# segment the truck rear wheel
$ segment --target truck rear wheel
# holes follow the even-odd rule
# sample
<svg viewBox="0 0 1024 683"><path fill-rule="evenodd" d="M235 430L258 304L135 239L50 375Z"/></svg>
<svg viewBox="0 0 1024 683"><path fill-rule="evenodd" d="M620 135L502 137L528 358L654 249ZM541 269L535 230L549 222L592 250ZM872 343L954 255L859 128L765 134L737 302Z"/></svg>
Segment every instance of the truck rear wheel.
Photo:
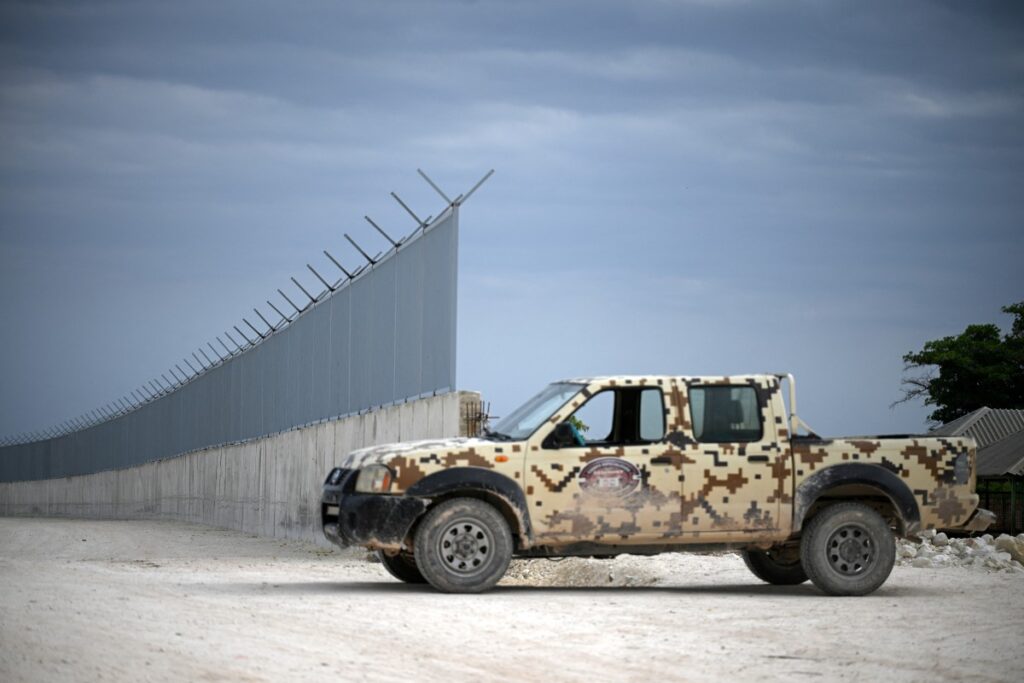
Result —
<svg viewBox="0 0 1024 683"><path fill-rule="evenodd" d="M775 585L797 585L807 581L808 577L802 566L799 548L774 548L766 551L754 549L742 551L742 556L747 567L756 577L767 583Z"/></svg>
<svg viewBox="0 0 1024 683"><path fill-rule="evenodd" d="M395 578L406 583L415 584L422 584L427 582L418 568L412 555L404 552L400 552L394 555L389 555L382 551L377 551L378 558L387 571Z"/></svg>
<svg viewBox="0 0 1024 683"><path fill-rule="evenodd" d="M474 593L490 589L502 578L510 562L514 544L508 523L494 507L485 502L471 498L457 498L440 503L428 512L416 530L414 542L417 567L428 582L440 591L455 593Z"/></svg>
<svg viewBox="0 0 1024 683"><path fill-rule="evenodd" d="M892 532L884 519L874 510L866 505L851 502L831 505L820 510L805 526L801 543L802 566L813 584L829 595L852 596L869 594L882 585L890 574L895 562L895 545Z"/></svg>

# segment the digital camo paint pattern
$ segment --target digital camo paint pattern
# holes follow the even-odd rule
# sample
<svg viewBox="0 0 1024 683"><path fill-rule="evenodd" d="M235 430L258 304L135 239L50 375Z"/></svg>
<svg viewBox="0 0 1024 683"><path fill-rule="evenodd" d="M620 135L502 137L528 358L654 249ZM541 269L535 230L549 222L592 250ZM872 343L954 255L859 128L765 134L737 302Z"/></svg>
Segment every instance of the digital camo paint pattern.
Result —
<svg viewBox="0 0 1024 683"><path fill-rule="evenodd" d="M899 439L801 439L791 442L779 380L770 374L714 377L615 377L568 380L580 384L580 391L556 412L528 439L512 443L479 438L448 439L380 446L353 452L341 465L349 470L373 463L386 464L394 474L393 494L401 494L428 475L454 467L482 467L500 473L515 483L525 495L533 533L531 544L557 547L582 541L622 545L679 542L747 541L760 544L783 541L792 534L794 493L801 483L823 469L840 463L859 462L885 468L898 476L913 493L920 509L922 527L954 527L965 523L978 504L974 490L974 448L972 440L918 437ZM661 392L665 417L664 438L652 443L594 443L579 447L553 448L547 439L556 426L602 391L633 391L654 388ZM690 398L694 387L749 387L755 391L762 435L755 440L731 443L707 443L696 440ZM970 477L964 477L963 458L968 461Z"/></svg>
<svg viewBox="0 0 1024 683"><path fill-rule="evenodd" d="M966 438L940 438L913 437L896 439L845 439L798 441L793 446L797 485L822 468L841 463L858 462L881 466L897 475L913 493L920 512L922 528L951 528L964 524L977 506L978 498L975 493L975 446L973 440ZM958 462L967 464L958 467Z"/></svg>

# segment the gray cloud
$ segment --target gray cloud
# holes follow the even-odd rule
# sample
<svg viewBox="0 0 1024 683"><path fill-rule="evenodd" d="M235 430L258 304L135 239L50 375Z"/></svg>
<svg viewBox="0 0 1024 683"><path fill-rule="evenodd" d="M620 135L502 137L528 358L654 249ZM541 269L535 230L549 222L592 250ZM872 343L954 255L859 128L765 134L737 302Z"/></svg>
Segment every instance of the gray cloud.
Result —
<svg viewBox="0 0 1024 683"><path fill-rule="evenodd" d="M886 407L897 394L901 353L973 321L1000 320L998 306L1022 298L1021 241L1024 87L1021 11L1003 3L545 3L311 3L299 10L271 3L8 3L0 6L0 211L0 433L44 426L120 395L239 319L327 247L342 252L340 229L360 231L367 211L397 232L413 227L385 193L396 188L425 214L437 209L436 197L412 173L421 164L449 188L464 188L492 165L500 172L464 211L459 383L485 392L501 413L543 381L567 375L624 371L721 372L791 369L800 373L807 419L824 431L914 430L922 427L923 409Z"/></svg>

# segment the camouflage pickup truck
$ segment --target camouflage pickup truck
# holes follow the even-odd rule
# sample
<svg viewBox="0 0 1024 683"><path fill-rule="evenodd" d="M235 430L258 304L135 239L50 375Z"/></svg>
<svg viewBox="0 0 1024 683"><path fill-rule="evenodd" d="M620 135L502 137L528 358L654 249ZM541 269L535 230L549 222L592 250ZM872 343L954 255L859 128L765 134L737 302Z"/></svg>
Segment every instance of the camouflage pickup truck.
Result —
<svg viewBox="0 0 1024 683"><path fill-rule="evenodd" d="M969 438L932 438L924 436L820 438L798 418L792 375L747 375L720 377L634 376L577 379L553 383L477 438L461 438L377 446L353 452L329 473L323 489L321 512L325 536L340 546L358 545L377 550L387 571L404 582L427 583L444 592L478 592L492 587L503 575L512 557L610 556L696 550L737 549L755 576L771 584L797 584L809 580L831 595L862 595L874 591L887 579L895 560L894 536L913 537L924 528L983 531L995 517L979 508L975 487L975 443ZM788 382L788 412L782 388Z"/></svg>

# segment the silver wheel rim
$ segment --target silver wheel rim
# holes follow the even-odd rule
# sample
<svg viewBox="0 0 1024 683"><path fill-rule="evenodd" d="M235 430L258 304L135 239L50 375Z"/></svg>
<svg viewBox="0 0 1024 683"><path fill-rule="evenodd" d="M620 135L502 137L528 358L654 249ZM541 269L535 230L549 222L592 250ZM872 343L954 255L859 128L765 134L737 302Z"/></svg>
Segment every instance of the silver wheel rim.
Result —
<svg viewBox="0 0 1024 683"><path fill-rule="evenodd" d="M489 529L474 518L461 518L448 524L440 536L437 547L438 554L444 567L453 574L462 577L470 577L485 571L494 552L494 539Z"/></svg>

